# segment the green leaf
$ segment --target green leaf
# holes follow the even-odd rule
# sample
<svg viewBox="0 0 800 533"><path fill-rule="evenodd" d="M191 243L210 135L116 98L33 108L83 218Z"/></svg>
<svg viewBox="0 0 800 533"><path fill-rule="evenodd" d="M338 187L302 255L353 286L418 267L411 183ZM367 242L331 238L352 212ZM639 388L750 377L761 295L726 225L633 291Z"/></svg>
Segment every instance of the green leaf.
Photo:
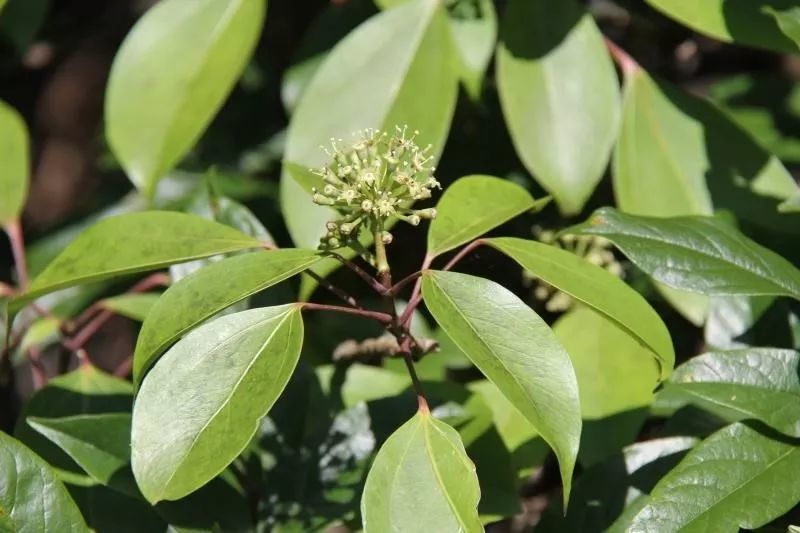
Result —
<svg viewBox="0 0 800 533"><path fill-rule="evenodd" d="M0 101L0 159L2 163L0 167L0 226L6 226L16 220L21 212L27 196L30 170L30 153L28 132L24 120L13 108Z"/></svg>
<svg viewBox="0 0 800 533"><path fill-rule="evenodd" d="M516 261L525 269L544 281L582 302L612 321L652 351L659 364L662 379L668 377L674 365L675 357L669 332L658 315L642 296L614 275L574 254L556 247L533 241L515 238L496 238L484 240L487 244L504 253Z"/></svg>
<svg viewBox="0 0 800 533"><path fill-rule="evenodd" d="M792 437L800 437L800 379L797 372L800 367L800 355L797 351L766 348L749 348L723 352L711 352L695 357L678 367L671 379L660 394L669 398L683 400L701 407L722 418L732 422L750 419L760 420L777 430Z"/></svg>
<svg viewBox="0 0 800 533"><path fill-rule="evenodd" d="M132 431L132 464L135 477L144 496L152 503L180 498L198 489L219 474L246 446L254 434L260 421L284 389L297 363L303 338L303 326L299 306L293 305L256 309L225 316L208 323L187 335L161 358L144 380L134 405Z"/></svg>
<svg viewBox="0 0 800 533"><path fill-rule="evenodd" d="M147 316L161 295L158 293L143 293L141 294L129 293L103 299L99 303L102 307L117 314L139 322L144 322Z"/></svg>
<svg viewBox="0 0 800 533"><path fill-rule="evenodd" d="M473 175L458 179L446 189L437 205L437 216L430 224L427 243L429 257L434 257L479 237L490 230L527 211L543 207L549 199L536 201L525 189L509 181L489 176Z"/></svg>
<svg viewBox="0 0 800 533"><path fill-rule="evenodd" d="M333 210L312 204L304 178L292 172L292 168L310 168L322 166L329 158L319 146L329 144L331 138L342 138L354 131L370 127L391 130L397 125L408 124L411 129L421 131L416 140L422 145L432 144L434 156L440 154L449 130L457 94L457 77L451 65L452 44L445 14L439 2L427 0L415 0L372 17L359 26L337 45L325 60L306 89L293 115L287 135L285 160L294 164L284 166L281 182L281 204L288 229L294 243L300 247L315 248L325 231L325 222L337 216Z"/></svg>
<svg viewBox="0 0 800 533"><path fill-rule="evenodd" d="M568 501L572 474L580 440L581 423L577 381L568 355L546 323L511 292L492 281L459 273L435 271L426 271L423 276L422 293L427 307L441 327L467 356L528 420L555 452L558 458L564 487L564 503Z"/></svg>
<svg viewBox="0 0 800 533"><path fill-rule="evenodd" d="M741 423L737 423L726 427L709 437L694 449L655 486L645 507L636 516L627 532L640 533L656 531L679 531L686 533L713 531L721 533L736 533L741 529L756 529L790 510L800 498L800 477L796 475L800 466L800 448L795 443L772 439Z"/></svg>
<svg viewBox="0 0 800 533"><path fill-rule="evenodd" d="M744 220L765 228L797 233L797 222L800 218L783 216L777 211L779 203L797 192L798 186L779 160L756 143L751 137L713 105L689 95L669 84L653 80L644 70L637 68L626 74L623 124L613 161L615 195L620 209L633 214L652 216L712 215L715 209L728 209Z"/></svg>
<svg viewBox="0 0 800 533"><path fill-rule="evenodd" d="M497 39L498 27L496 11L492 0L461 0L448 4L448 18L456 53L457 68L466 90L472 100L479 101L482 89L484 76L491 60Z"/></svg>
<svg viewBox="0 0 800 533"><path fill-rule="evenodd" d="M30 426L58 446L100 484L118 487L124 492L137 494L128 466L130 461L130 438L131 416L128 412L105 414L82 415L58 418L42 418L30 417L26 420Z"/></svg>
<svg viewBox="0 0 800 533"><path fill-rule="evenodd" d="M107 140L132 182L148 196L153 196L158 180L171 170L195 143L218 111L246 65L260 35L266 11L266 0L165 0L148 11L135 26L123 43L112 66L106 97Z"/></svg>
<svg viewBox="0 0 800 533"><path fill-rule="evenodd" d="M752 297L738 295L738 296L714 297L710 299L711 304L704 330L704 339L707 346L717 349L728 349L741 348L757 344L754 340L752 330L774 302L775 298L770 296ZM773 345L776 345L775 331L770 328L769 337Z"/></svg>
<svg viewBox="0 0 800 533"><path fill-rule="evenodd" d="M145 320L138 338L134 356L133 373L135 383L139 383L147 370L157 359L160 354L185 333L209 318L233 304L270 287L308 268L321 258L315 251L300 249L284 249L272 251L262 251L231 257L207 266L184 278L170 287L157 302Z"/></svg>
<svg viewBox="0 0 800 533"><path fill-rule="evenodd" d="M102 220L78 236L31 284L27 293L21 296L20 300L27 301L44 294L68 287L107 279L117 276L161 268L170 265L219 254L260 247L259 241L227 226L198 217L175 212L152 211L126 214Z"/></svg>
<svg viewBox="0 0 800 533"><path fill-rule="evenodd" d="M800 190L795 195L788 199L786 201L779 205L779 211L783 213L796 213L800 212Z"/></svg>
<svg viewBox="0 0 800 533"><path fill-rule="evenodd" d="M8 0L5 7L0 14L0 34L7 38L14 46L20 56L26 52L38 33L47 16L51 6L51 0Z"/></svg>
<svg viewBox="0 0 800 533"><path fill-rule="evenodd" d="M619 88L613 65L605 49L602 37L591 16L572 0L566 0L554 3L547 0L512 0L508 5L501 28L501 39L497 62L497 82L504 115L516 150L526 167L546 190L552 194L563 214L576 214L580 211L604 173L618 128L619 108Z"/></svg>
<svg viewBox="0 0 800 533"><path fill-rule="evenodd" d="M18 441L0 431L0 527L5 531L36 531L85 532L89 531L76 505L47 463Z"/></svg>
<svg viewBox="0 0 800 533"><path fill-rule="evenodd" d="M723 41L775 50L781 52L798 53L798 46L783 34L774 18L770 15L770 11L792 8L797 4L794 0L764 0L757 2L746 0L705 0L701 2L690 2L683 0L645 0L653 7L684 25L710 37Z"/></svg>
<svg viewBox="0 0 800 533"><path fill-rule="evenodd" d="M655 279L673 288L712 295L786 295L800 298L800 271L785 259L744 236L739 231L722 221L712 217L691 217L659 218L627 215L610 208L600 208L586 223L571 229L573 233L599 235L609 239L636 265Z"/></svg>
<svg viewBox="0 0 800 533"><path fill-rule="evenodd" d="M392 531L415 532L444 531L483 532L477 510L480 492L474 466L467 456L458 432L446 424L433 418L426 409L419 412L390 436L380 449L368 475L362 498L361 509L364 533L377 533Z"/></svg>

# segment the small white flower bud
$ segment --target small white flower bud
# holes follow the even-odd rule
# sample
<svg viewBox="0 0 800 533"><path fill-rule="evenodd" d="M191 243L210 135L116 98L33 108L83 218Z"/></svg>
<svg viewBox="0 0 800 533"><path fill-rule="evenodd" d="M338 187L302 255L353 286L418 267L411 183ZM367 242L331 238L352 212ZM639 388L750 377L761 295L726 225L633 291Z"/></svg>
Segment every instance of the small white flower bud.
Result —
<svg viewBox="0 0 800 533"><path fill-rule="evenodd" d="M415 212L418 216L422 218L431 220L436 218L437 212L435 208L428 208L426 209L422 209Z"/></svg>
<svg viewBox="0 0 800 533"><path fill-rule="evenodd" d="M328 197L318 193L317 193L312 196L313 202L319 205L332 205L335 203L333 199L329 198Z"/></svg>
<svg viewBox="0 0 800 533"><path fill-rule="evenodd" d="M390 245L393 240L393 235L387 231L383 231L381 235L381 239L383 243L388 245L389 243Z"/></svg>

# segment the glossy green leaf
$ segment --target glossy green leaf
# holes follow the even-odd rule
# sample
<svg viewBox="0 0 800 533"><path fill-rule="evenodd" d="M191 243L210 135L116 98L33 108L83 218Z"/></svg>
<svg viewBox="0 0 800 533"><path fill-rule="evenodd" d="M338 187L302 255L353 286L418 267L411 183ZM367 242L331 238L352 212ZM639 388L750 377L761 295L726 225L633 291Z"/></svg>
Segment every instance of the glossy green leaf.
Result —
<svg viewBox="0 0 800 533"><path fill-rule="evenodd" d="M498 51L497 68L498 89L506 122L516 150L526 167L546 190L552 194L564 214L576 214L580 211L604 173L618 128L619 108L619 89L615 71L593 18L572 0L564 0L554 3L547 0L511 0L506 10L501 28L501 43Z"/></svg>
<svg viewBox="0 0 800 533"><path fill-rule="evenodd" d="M781 52L797 53L799 48L792 40L783 35L776 21L770 14L770 10L782 10L796 6L795 0L763 0L756 2L748 0L705 0L701 2L691 2L684 0L645 0L653 7L684 25L708 36L722 41L771 49Z"/></svg>
<svg viewBox="0 0 800 533"><path fill-rule="evenodd" d="M655 279L677 289L715 295L787 295L800 299L800 271L783 258L746 237L725 222L712 217L689 217L661 218L627 215L610 208L602 208L594 213L588 222L572 229L574 233L600 235L610 240L636 265Z"/></svg>
<svg viewBox="0 0 800 533"><path fill-rule="evenodd" d="M133 28L119 50L111 70L106 99L106 120L108 141L132 182L149 197L153 195L158 180L171 170L196 142L225 100L248 61L260 35L266 11L267 0L165 0L148 11Z"/></svg>
<svg viewBox="0 0 800 533"><path fill-rule="evenodd" d="M622 128L614 156L613 171L615 195L620 209L631 214L654 216L712 215L715 209L728 209L744 220L769 228L792 231L792 219L777 213L778 204L796 192L798 187L791 176L776 157L768 153L717 108L707 102L689 95L666 83L653 80L643 69L635 68L626 74Z"/></svg>
<svg viewBox="0 0 800 533"><path fill-rule="evenodd" d="M276 284L306 269L320 259L314 250L283 249L272 251L262 251L231 257L205 267L182 279L170 287L157 302L146 319L139 335L134 356L133 373L135 382L139 383L147 369L155 362L159 355L182 335L212 316L235 303Z"/></svg>
<svg viewBox="0 0 800 533"><path fill-rule="evenodd" d="M21 443L0 431L0 528L6 531L34 531L85 532L89 531L77 507L64 486L46 462Z"/></svg>
<svg viewBox="0 0 800 533"><path fill-rule="evenodd" d="M659 363L661 378L668 377L674 365L675 357L669 332L658 315L642 296L618 278L601 268L566 250L534 241L515 238L492 238L484 242L511 257L532 274L592 308L618 325L652 351Z"/></svg>
<svg viewBox="0 0 800 533"><path fill-rule="evenodd" d="M198 489L216 476L243 450L254 434L260 421L284 389L297 363L303 338L303 325L298 305L288 305L241 312L216 319L188 334L163 356L143 381L134 405L132 429L132 467L141 491L150 502L178 499Z"/></svg>
<svg viewBox="0 0 800 533"><path fill-rule="evenodd" d="M229 227L198 217L175 212L152 211L121 215L102 220L78 236L31 284L27 293L20 298L24 301L63 288L102 280L122 275L156 269L173 264L224 253L260 247L259 241Z"/></svg>
<svg viewBox="0 0 800 533"><path fill-rule="evenodd" d="M161 295L158 293L143 293L141 294L132 293L128 294L123 294L113 297L106 298L100 301L100 305L105 309L109 310L117 314L139 322L144 322L147 316Z"/></svg>
<svg viewBox="0 0 800 533"><path fill-rule="evenodd" d="M364 533L379 533L390 531L416 532L445 531L479 532L483 531L477 512L480 490L474 466L467 455L458 432L446 424L433 418L427 410L419 412L390 436L380 449L370 470L362 496L361 510Z"/></svg>
<svg viewBox="0 0 800 533"><path fill-rule="evenodd" d="M509 181L489 176L474 175L458 179L446 189L437 205L437 216L430 224L427 243L429 256L434 257L468 242L480 236L516 216L543 206L547 199L537 201L523 188Z"/></svg>
<svg viewBox="0 0 800 533"><path fill-rule="evenodd" d="M655 486L646 505L636 516L628 531L634 533L677 531L688 533L714 531L720 533L735 533L742 529L756 529L790 510L800 498L800 477L796 475L800 466L800 448L794 443L770 438L743 424L737 423L726 427L709 437L694 449Z"/></svg>
<svg viewBox="0 0 800 533"><path fill-rule="evenodd" d="M710 299L711 304L704 330L704 341L710 347L716 349L730 349L746 347L754 344L751 330L765 314L776 298L768 296L753 297L738 295L736 296L724 296L714 297ZM774 332L770 331L770 340L774 344L776 340Z"/></svg>
<svg viewBox="0 0 800 533"><path fill-rule="evenodd" d="M461 0L451 3L448 7L448 18L455 47L457 66L463 84L470 97L476 101L480 100L484 77L495 48L498 30L497 14L492 0Z"/></svg>
<svg viewBox="0 0 800 533"><path fill-rule="evenodd" d="M127 468L130 461L130 437L131 417L129 413L82 415L58 418L42 418L30 417L26 420L30 426L58 446L99 483L105 485L119 486L126 492L135 491L135 486Z"/></svg>
<svg viewBox="0 0 800 533"><path fill-rule="evenodd" d="M697 405L726 420L733 421L752 419L760 420L784 434L794 437L800 437L800 356L797 351L766 348L748 348L739 350L707 353L693 358L678 367L661 394Z"/></svg>
<svg viewBox="0 0 800 533"><path fill-rule="evenodd" d="M17 219L23 208L27 195L30 170L30 153L28 133L25 123L20 115L11 107L0 100L0 159L3 163L0 167L0 227L5 226Z"/></svg>
<svg viewBox="0 0 800 533"><path fill-rule="evenodd" d="M422 292L426 306L442 328L466 355L527 419L554 450L558 458L564 487L564 502L568 500L572 475L580 438L581 422L577 380L568 355L546 323L511 292L492 281L459 273L428 271L423 276Z"/></svg>
<svg viewBox="0 0 800 533"><path fill-rule="evenodd" d="M403 5L372 17L355 29L335 47L318 70L297 106L287 133L285 160L294 164L284 166L281 182L281 204L289 232L296 246L314 248L325 231L324 223L337 215L330 209L314 205L311 200L306 179L292 172L293 168L315 168L327 162L328 157L319 145L329 145L331 138L344 138L347 144L351 132L370 127L393 131L395 125L408 124L411 129L421 131L416 140L422 145L432 144L434 156L440 154L449 130L457 94L457 76L451 64L452 45L445 13L439 2L427 0L414 0Z"/></svg>

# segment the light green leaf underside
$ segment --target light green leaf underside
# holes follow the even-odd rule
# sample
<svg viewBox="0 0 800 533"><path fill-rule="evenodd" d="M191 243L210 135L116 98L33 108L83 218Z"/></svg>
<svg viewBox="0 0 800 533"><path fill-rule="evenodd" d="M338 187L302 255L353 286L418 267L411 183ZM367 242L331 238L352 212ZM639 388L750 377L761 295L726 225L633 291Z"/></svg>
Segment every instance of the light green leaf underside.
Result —
<svg viewBox="0 0 800 533"><path fill-rule="evenodd" d="M564 488L564 501L568 500L572 474L580 440L581 422L577 380L568 355L546 323L511 292L492 281L459 273L428 271L423 276L422 291L426 305L440 326L467 356L528 420L553 449L558 457Z"/></svg>
<svg viewBox="0 0 800 533"><path fill-rule="evenodd" d="M198 489L215 477L240 454L254 434L260 421L284 389L298 361L303 338L303 325L298 305L255 309L221 317L197 329L182 339L162 357L144 379L134 405L132 428L132 468L142 494L151 502L178 499Z"/></svg>
<svg viewBox="0 0 800 533"><path fill-rule="evenodd" d="M34 279L28 291L19 299L26 301L47 293L68 287L107 279L117 276L161 268L170 265L219 254L259 247L260 241L227 226L198 217L175 212L150 211L120 215L102 220L81 234Z"/></svg>
<svg viewBox="0 0 800 533"><path fill-rule="evenodd" d="M135 383L140 383L145 371L155 362L160 354L185 333L222 310L256 293L266 289L304 270L318 261L320 257L313 250L293 249L283 249L272 251L260 251L227 258L207 266L185 277L170 287L153 306L144 323L138 338L134 356L133 373Z"/></svg>
<svg viewBox="0 0 800 533"><path fill-rule="evenodd" d="M427 252L429 256L434 257L468 242L515 217L540 205L525 189L509 181L489 176L473 175L460 178L448 187L437 204L437 216L431 223L428 231Z"/></svg>
<svg viewBox="0 0 800 533"><path fill-rule="evenodd" d="M17 219L24 205L27 195L30 170L30 152L28 132L24 121L17 111L0 100L0 162L0 220L0 227L4 226Z"/></svg>
<svg viewBox="0 0 800 533"><path fill-rule="evenodd" d="M458 432L443 422L436 420L426 411L419 412L390 436L380 449L369 472L362 496L361 508L364 533L381 533L390 531L417 532L483 532L477 511L480 489L474 466L467 455Z"/></svg>
<svg viewBox="0 0 800 533"><path fill-rule="evenodd" d="M563 214L574 214L580 211L604 173L618 128L619 110L619 90L616 74L593 18L572 0L564 0L554 3L547 0L512 0L506 9L501 29L501 42L498 50L497 81L503 112L516 150L526 167L546 190L553 195Z"/></svg>
<svg viewBox="0 0 800 533"><path fill-rule="evenodd" d="M674 365L674 352L669 332L659 316L642 296L614 275L568 251L534 241L515 238L487 238L486 243L514 259L525 269L544 281L584 303L614 322L652 351L659 364L662 380L669 376Z"/></svg>
<svg viewBox="0 0 800 533"><path fill-rule="evenodd" d="M655 486L646 505L635 517L628 531L632 533L679 531L683 533L698 533L712 531L720 533L736 533L742 528L750 530L764 525L791 509L800 498L800 476L796 475L800 467L800 448L792 443L771 439L740 422L726 427L709 437L695 448Z"/></svg>
<svg viewBox="0 0 800 533"><path fill-rule="evenodd" d="M106 97L107 140L132 182L149 197L153 195L157 181L173 168L195 143L223 103L247 63L260 35L266 11L267 0L164 0L149 10L134 27L123 43L112 66Z"/></svg>

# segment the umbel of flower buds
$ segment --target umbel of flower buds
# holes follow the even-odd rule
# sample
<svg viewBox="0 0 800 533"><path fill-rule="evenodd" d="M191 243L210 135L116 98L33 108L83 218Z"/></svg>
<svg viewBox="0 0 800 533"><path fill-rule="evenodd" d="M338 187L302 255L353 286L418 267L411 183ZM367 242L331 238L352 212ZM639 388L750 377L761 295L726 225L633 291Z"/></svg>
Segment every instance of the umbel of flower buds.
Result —
<svg viewBox="0 0 800 533"><path fill-rule="evenodd" d="M311 171L321 177L324 184L322 189L313 189L313 200L316 204L333 207L341 214L340 218L326 223L327 232L321 239L320 248L326 250L343 247L357 240L359 233L365 229L378 236L384 244L389 244L393 237L386 229L389 219L397 219L416 226L423 219L434 219L437 211L433 208L421 209L410 208L416 200L430 199L432 188L442 188L433 175L435 168L430 164L433 158L430 154L431 146L421 148L415 143L416 131L409 135L406 127L396 127L393 135L370 128L361 132L359 140L350 147L342 149L342 140L331 139L331 149L322 147L331 159L327 166Z"/></svg>

